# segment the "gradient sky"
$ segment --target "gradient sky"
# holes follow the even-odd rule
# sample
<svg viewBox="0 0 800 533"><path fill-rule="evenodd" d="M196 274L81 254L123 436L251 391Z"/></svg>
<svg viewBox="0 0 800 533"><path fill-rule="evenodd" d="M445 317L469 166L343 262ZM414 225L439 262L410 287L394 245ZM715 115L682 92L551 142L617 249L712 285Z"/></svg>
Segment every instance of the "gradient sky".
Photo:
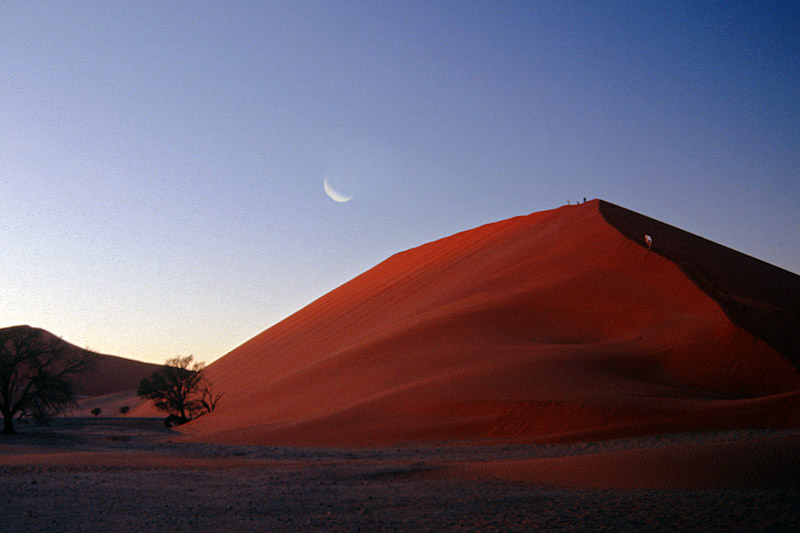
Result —
<svg viewBox="0 0 800 533"><path fill-rule="evenodd" d="M0 5L0 327L27 323L94 350L155 362L190 353L207 363L396 252L492 221L554 208L579 198L601 198L677 226L796 273L800 272L800 13L798 2L124 2L18 2ZM325 175L340 193L354 196L349 203L334 203L322 190Z"/></svg>

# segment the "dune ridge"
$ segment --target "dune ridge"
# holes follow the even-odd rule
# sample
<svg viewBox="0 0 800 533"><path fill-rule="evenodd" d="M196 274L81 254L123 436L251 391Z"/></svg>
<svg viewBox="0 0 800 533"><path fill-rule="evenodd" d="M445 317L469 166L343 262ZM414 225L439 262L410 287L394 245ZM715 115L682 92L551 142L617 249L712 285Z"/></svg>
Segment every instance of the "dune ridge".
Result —
<svg viewBox="0 0 800 533"><path fill-rule="evenodd" d="M239 444L278 444L340 446L385 445L407 442L536 442L725 428L800 426L800 375L775 337L733 323L720 304L685 274L678 255L665 252L666 233L659 233L654 253L641 245L640 226L627 227L628 211L598 200L488 224L396 254L243 344L208 367L208 375L225 397L215 412L182 427L187 438ZM692 256L702 260L719 252L712 247ZM722 259L729 264L745 256L733 251ZM692 236L676 229L671 238L687 241ZM715 269L702 274L715 282ZM676 249L697 245L683 241Z"/></svg>
<svg viewBox="0 0 800 533"><path fill-rule="evenodd" d="M75 391L78 396L102 396L136 389L141 379L149 376L160 366L157 365L113 355L101 354L88 349L78 347L50 332L39 328L30 328L40 331L45 341L63 346L64 350L71 354L92 353L96 358L97 365L93 371L75 375L71 377Z"/></svg>
<svg viewBox="0 0 800 533"><path fill-rule="evenodd" d="M675 263L696 285L719 304L733 323L764 340L793 363L796 369L800 370L800 276L762 261L656 220L601 200L598 206L604 218L625 236L644 245L642 237L646 232L656 239L653 251Z"/></svg>

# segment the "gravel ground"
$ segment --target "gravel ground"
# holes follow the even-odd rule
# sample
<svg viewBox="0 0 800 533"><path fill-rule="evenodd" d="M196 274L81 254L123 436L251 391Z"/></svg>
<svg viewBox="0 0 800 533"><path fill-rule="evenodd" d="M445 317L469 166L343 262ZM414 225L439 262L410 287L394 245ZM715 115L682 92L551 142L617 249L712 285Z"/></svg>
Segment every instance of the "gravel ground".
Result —
<svg viewBox="0 0 800 533"><path fill-rule="evenodd" d="M453 446L355 450L229 446L170 442L173 432L162 427L157 419L60 419L51 428L19 428L27 433L0 439L0 532L49 531L395 531L576 531L629 530L796 531L800 526L800 487L742 490L688 491L599 491L555 489L495 481L441 478L427 475L441 465L464 461L562 455L688 440L726 439L728 434L662 437L600 443L541 446ZM116 453L120 464L91 460L93 452ZM171 463L187 457L198 459L198 467L170 467ZM130 455L153 457L158 460L140 466L124 459ZM83 458L76 462L51 460L58 454L75 454ZM248 463L221 467L214 465L237 457Z"/></svg>

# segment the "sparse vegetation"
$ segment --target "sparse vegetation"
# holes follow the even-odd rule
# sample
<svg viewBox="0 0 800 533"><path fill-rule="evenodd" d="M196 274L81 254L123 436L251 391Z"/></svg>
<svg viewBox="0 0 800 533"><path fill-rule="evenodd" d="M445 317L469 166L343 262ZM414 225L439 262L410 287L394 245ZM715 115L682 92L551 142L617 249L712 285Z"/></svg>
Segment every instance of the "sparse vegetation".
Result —
<svg viewBox="0 0 800 533"><path fill-rule="evenodd" d="M205 367L203 363L193 361L193 355L178 357L167 360L164 366L152 374L150 379L141 380L137 394L154 401L156 408L169 414L168 419L171 425L179 425L205 413L213 411L224 393L214 393L211 385L206 379L204 373Z"/></svg>
<svg viewBox="0 0 800 533"><path fill-rule="evenodd" d="M52 415L75 403L75 393L71 379L74 375L94 370L97 358L92 352L68 350L64 343L46 336L43 331L26 325L0 329L0 409L4 421L3 434L16 434L13 422L15 418L31 417L38 422L47 422Z"/></svg>
<svg viewBox="0 0 800 533"><path fill-rule="evenodd" d="M96 418L101 414L102 410L101 408L97 407L95 407L90 411L92 415Z"/></svg>

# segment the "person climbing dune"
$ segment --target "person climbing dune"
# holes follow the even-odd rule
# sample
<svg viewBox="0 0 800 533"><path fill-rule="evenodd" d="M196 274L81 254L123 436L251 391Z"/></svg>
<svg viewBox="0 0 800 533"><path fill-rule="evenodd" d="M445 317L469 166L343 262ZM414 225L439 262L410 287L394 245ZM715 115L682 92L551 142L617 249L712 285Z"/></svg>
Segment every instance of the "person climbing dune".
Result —
<svg viewBox="0 0 800 533"><path fill-rule="evenodd" d="M652 248L653 239L649 234L645 234L644 238L646 244L649 250L650 249Z"/></svg>

